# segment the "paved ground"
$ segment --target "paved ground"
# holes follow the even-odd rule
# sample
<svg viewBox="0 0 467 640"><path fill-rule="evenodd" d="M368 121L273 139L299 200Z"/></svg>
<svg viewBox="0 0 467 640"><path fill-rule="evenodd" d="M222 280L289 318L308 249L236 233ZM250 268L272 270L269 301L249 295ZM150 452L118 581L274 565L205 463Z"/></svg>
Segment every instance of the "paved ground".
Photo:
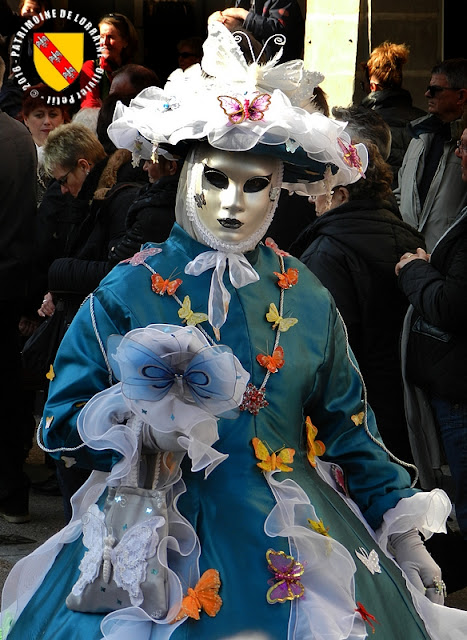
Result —
<svg viewBox="0 0 467 640"><path fill-rule="evenodd" d="M30 506L31 522L19 525L9 523L0 518L0 590L10 570L17 561L31 552L52 535L62 528L64 522L61 496L43 496L35 493L32 489L30 499ZM43 463L42 453L34 449L28 461L26 469L31 478L38 481L47 477L48 469ZM449 595L446 602L448 606L467 610L467 587Z"/></svg>
<svg viewBox="0 0 467 640"><path fill-rule="evenodd" d="M64 526L64 520L61 496L43 496L31 490L30 495L30 509L31 521L23 524L11 524L0 518L0 585L1 589L11 568L18 560L27 555ZM43 463L43 456L35 451L26 466L26 471L33 481L40 481L47 478L49 471Z"/></svg>

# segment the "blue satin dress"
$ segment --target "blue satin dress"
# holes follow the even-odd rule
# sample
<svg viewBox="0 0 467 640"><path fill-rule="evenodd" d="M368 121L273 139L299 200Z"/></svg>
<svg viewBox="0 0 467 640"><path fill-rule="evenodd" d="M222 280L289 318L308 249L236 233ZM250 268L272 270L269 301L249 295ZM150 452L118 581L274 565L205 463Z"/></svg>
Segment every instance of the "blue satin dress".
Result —
<svg viewBox="0 0 467 640"><path fill-rule="evenodd" d="M244 410L236 420L219 420L218 450L230 456L205 479L202 473L191 473L189 461L182 468L187 490L178 503L179 510L192 524L201 542L200 572L212 567L219 571L223 604L218 614L212 618L202 613L199 621L188 620L173 631L172 639L197 640L229 638L241 633L246 639L256 632L269 640L324 638L321 622L346 594L329 593L331 576L326 568L326 550L318 557L301 557L311 572L310 585L318 600L305 590L302 606L313 603L314 613L306 631L299 632L297 601L271 604L265 599L271 573L267 570L266 553L269 548L289 554L294 551L293 533L272 537L265 532L265 521L276 505L276 497L258 466L251 442L258 436L273 452L287 446L296 450L291 472L273 475L277 484L289 477L304 493L328 531L331 546L335 540L344 545L355 562L354 585L350 591L351 605L339 615L353 617L359 602L376 618L374 637L367 623L355 624L348 638L365 637L366 632L377 640L430 638L396 565L379 551L381 573L373 573L356 558L355 551L362 547L369 552L377 546L363 522L348 507L336 490L324 481L307 460L305 417L309 415L327 449L322 458L342 467L348 492L372 529L380 526L383 514L402 498L413 496L408 473L388 457L350 417L362 411L362 384L347 355L345 336L331 296L301 262L287 256L285 266L299 269L299 282L285 292L284 315L299 319L297 324L279 336L286 364L267 381L266 398L269 404L256 415ZM53 423L43 433L48 448L75 447L81 443L75 427L80 405L109 385L108 374L93 328L88 300L79 311L60 347L44 416L53 416ZM7 637L11 640L99 640L102 615L69 611L64 602L79 574L78 565L84 551L80 538L62 549L36 593L32 596ZM280 271L278 258L274 251L262 245L246 256L260 276L260 280L237 290L224 278L231 297L227 320L221 331L221 342L229 345L258 388L266 372L256 360L257 353L271 353L275 334L265 316L271 302L278 306L279 290L274 272ZM109 334L121 334L152 323L181 324L178 303L168 295L160 296L151 291L151 272L142 265L119 264L105 279L94 295L94 318L104 345ZM159 254L146 258L146 263L165 278L175 272L183 281L177 293L181 299L189 294L192 310L206 312L211 271L196 277L183 274L185 265L205 249L175 224L172 234ZM85 448L72 453L80 466L107 471L116 459L113 451L98 452ZM167 626L153 624L139 637L151 640L167 637ZM368 424L372 433L379 438L373 414L368 409ZM341 637L338 631L329 630L328 640ZM202 326L214 337L207 321ZM319 632L314 636L313 619ZM350 590L344 583L338 589Z"/></svg>

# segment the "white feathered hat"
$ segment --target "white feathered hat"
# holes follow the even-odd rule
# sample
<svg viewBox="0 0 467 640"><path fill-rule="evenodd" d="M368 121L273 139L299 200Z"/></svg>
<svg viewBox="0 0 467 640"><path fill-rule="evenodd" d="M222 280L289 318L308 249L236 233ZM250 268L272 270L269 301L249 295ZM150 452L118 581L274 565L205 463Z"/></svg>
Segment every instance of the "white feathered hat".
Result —
<svg viewBox="0 0 467 640"><path fill-rule="evenodd" d="M264 65L257 62L248 65L238 43L245 34L231 34L220 21L209 24L209 34L203 46L204 53L201 65L194 65L161 88L150 87L142 91L128 106L118 103L108 133L115 146L132 150L134 162L152 157L164 147L173 146L185 141L206 141L213 147L228 151L249 151L276 156L284 162L284 188L307 195L329 193L333 186L353 183L363 176L368 162L365 145L359 144L354 146L345 130L346 124L332 120L318 112L310 113L296 105L302 104L306 93L311 96L315 87L323 79L322 74L304 71L302 59L279 64L280 53Z"/></svg>

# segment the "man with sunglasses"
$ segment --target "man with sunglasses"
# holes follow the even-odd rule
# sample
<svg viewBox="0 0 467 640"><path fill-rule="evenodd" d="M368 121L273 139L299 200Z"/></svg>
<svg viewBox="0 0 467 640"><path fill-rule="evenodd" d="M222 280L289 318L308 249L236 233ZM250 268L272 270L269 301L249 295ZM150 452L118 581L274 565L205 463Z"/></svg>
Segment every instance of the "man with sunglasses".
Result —
<svg viewBox="0 0 467 640"><path fill-rule="evenodd" d="M429 253L438 240L454 221L461 210L467 203L467 189L460 177L459 159L454 153L457 141L462 133L460 120L467 106L467 59L459 58L443 61L434 67L425 95L428 100L427 108L429 115L414 121L409 125L413 139L409 145L399 172L399 185L394 193L399 204L403 219L416 228L424 235Z"/></svg>

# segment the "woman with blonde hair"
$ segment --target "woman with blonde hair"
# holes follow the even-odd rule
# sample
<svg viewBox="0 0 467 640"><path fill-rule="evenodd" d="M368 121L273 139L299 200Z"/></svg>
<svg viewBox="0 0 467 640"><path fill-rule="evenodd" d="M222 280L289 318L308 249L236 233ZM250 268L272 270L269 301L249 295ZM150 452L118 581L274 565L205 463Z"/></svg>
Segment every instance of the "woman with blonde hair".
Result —
<svg viewBox="0 0 467 640"><path fill-rule="evenodd" d="M423 110L413 106L411 94L406 90L402 88L402 68L409 60L409 47L405 44L397 44L386 41L373 50L368 61L361 65L365 74L363 85L369 93L362 101L362 105L375 111L384 119L391 129L392 137L391 151L388 161L392 168L394 177L393 186L397 186L397 174L402 162L406 149L412 137L406 125L411 121L426 115Z"/></svg>

